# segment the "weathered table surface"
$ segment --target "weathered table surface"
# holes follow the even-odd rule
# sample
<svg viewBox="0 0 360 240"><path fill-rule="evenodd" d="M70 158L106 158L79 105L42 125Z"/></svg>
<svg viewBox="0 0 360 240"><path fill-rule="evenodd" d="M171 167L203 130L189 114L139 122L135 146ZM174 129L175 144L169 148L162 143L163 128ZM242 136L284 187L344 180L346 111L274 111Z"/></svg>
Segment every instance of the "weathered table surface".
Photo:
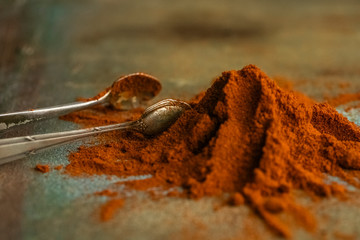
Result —
<svg viewBox="0 0 360 240"><path fill-rule="evenodd" d="M250 63L256 64L271 76L279 76L293 81L296 88L319 100L326 95L360 91L360 1L355 1L234 1L168 1L164 0L140 1L93 0L83 1L57 0L0 0L0 113L72 102L78 96L90 97L111 84L119 75L140 71L151 73L161 79L164 87L160 98L169 97L187 98L209 86L212 79L225 70L238 69ZM179 199L147 200L134 200L126 203L113 220L106 223L99 223L97 210L107 197L93 197L91 193L106 188L119 179L102 177L80 178L70 178L55 170L45 175L34 171L33 167L38 163L51 165L66 164L68 151L77 147L78 143L50 150L23 160L0 166L0 239L186 239L190 238L211 239L277 239L248 207L224 207L217 211L212 210L217 200L209 198L196 201ZM340 202L334 198L310 204L305 197L298 199L314 212L319 224L316 233L308 233L291 221L296 239L360 239L360 204L355 195L349 201ZM49 132L78 128L73 124L55 119L38 124L28 125L1 135L0 138L29 134ZM345 81L350 85L344 89L337 86ZM353 121L359 121L354 112Z"/></svg>

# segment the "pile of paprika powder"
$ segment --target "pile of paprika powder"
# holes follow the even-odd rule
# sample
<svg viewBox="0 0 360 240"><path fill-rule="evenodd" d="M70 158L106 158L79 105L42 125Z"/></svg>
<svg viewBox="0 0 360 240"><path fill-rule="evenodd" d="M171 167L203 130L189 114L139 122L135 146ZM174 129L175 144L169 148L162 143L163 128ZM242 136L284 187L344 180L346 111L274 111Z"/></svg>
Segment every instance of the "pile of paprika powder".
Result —
<svg viewBox="0 0 360 240"><path fill-rule="evenodd" d="M290 238L291 232L286 223L281 221L277 214L286 212L294 216L304 228L310 231L316 229L316 223L310 212L297 203L292 194L295 188L319 197L342 196L347 194L346 187L337 183L327 181L328 176L335 176L358 188L360 184L356 177L356 170L360 170L360 128L340 114L331 106L325 103L316 103L301 94L281 88L254 65L248 65L241 70L223 72L206 92L198 95L191 103L192 109L187 111L167 130L161 134L150 138L136 132L112 132L99 136L99 144L92 146L82 146L69 155L69 163L63 172L71 176L114 175L121 177L143 175L152 175L149 179L120 182L131 189L146 190L156 187L167 189L181 187L182 191L171 194L176 196L196 199L205 196L218 196L228 192L232 197L230 203L235 205L244 203L253 208L276 233ZM77 122L87 126L96 126L136 119L141 115L141 109L124 113L105 107L100 106L93 109L67 115L61 119Z"/></svg>

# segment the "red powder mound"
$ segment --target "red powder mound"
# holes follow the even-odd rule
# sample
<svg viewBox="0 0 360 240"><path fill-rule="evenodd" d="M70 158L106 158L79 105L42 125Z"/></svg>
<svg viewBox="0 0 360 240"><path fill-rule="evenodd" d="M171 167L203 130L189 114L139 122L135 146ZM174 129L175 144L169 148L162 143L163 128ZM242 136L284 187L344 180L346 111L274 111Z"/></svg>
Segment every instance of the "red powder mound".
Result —
<svg viewBox="0 0 360 240"><path fill-rule="evenodd" d="M64 171L71 176L102 174L122 177L136 175L151 174L153 178L125 183L130 188L145 190L157 186L165 189L179 186L183 188L182 197L195 198L220 195L224 193L231 193L233 197L232 204L237 205L244 202L256 211L276 233L290 238L291 232L286 223L281 221L276 213L285 212L292 215L299 224L309 231L316 229L316 223L311 214L303 207L297 204L292 194L294 189L300 189L313 196L325 197L334 196L345 196L346 188L338 184L325 181L328 175L336 176L355 186L360 186L353 177L353 173L345 170L360 169L360 129L337 112L334 108L327 104L317 104L302 95L280 88L259 69L252 64L239 71L228 71L219 76L211 87L195 101L191 103L192 109L187 111L166 132L149 139L137 132L114 132L100 136L101 143L95 146L83 146L69 155L69 164ZM80 114L70 115L65 119L86 123L87 111ZM91 114L91 124L101 125L103 119L96 120L96 114ZM102 111L110 113L104 106L95 110L101 115Z"/></svg>
<svg viewBox="0 0 360 240"><path fill-rule="evenodd" d="M39 171L40 172L45 173L49 172L50 169L48 165L45 165L37 164L35 168L35 170Z"/></svg>

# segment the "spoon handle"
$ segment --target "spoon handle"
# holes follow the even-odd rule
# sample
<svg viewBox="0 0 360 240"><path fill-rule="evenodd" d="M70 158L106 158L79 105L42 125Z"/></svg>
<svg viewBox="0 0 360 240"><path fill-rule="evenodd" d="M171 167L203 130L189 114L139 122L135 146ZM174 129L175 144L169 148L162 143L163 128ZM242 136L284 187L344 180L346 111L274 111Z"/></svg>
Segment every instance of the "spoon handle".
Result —
<svg viewBox="0 0 360 240"><path fill-rule="evenodd" d="M8 129L12 127L24 124L34 121L42 120L67 114L71 112L82 110L108 101L110 95L110 91L105 94L105 95L98 99L85 102L79 102L62 105L32 110L16 112L10 113L0 114L0 131L3 130Z"/></svg>
<svg viewBox="0 0 360 240"><path fill-rule="evenodd" d="M140 121L131 121L131 122L109 125L78 130L60 132L56 133L41 134L37 135L0 139L0 165L9 162L26 157L29 155L37 153L40 150L59 145L86 137L98 134L115 130L123 130L130 129L137 130L141 123Z"/></svg>

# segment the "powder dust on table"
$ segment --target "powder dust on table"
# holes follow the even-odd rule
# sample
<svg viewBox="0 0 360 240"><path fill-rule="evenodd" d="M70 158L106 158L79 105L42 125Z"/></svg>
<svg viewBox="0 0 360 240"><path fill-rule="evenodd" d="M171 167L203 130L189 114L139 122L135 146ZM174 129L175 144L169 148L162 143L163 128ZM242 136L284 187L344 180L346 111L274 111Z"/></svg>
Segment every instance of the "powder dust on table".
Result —
<svg viewBox="0 0 360 240"><path fill-rule="evenodd" d="M63 168L63 166L61 165L57 165L59 166L55 166L54 169L59 171L60 170L64 169Z"/></svg>
<svg viewBox="0 0 360 240"><path fill-rule="evenodd" d="M46 173L50 171L50 167L47 165L38 164L35 166L35 170L40 172L42 173Z"/></svg>
<svg viewBox="0 0 360 240"><path fill-rule="evenodd" d="M327 101L331 106L336 107L346 104L345 112L348 112L352 110L353 109L360 109L360 93L344 93L346 94L341 94L337 96L332 98L328 98Z"/></svg>
<svg viewBox="0 0 360 240"><path fill-rule="evenodd" d="M340 95L333 98L329 98L327 101L330 105L336 107L341 105L344 104L354 101L360 101L360 93L346 93L344 94L340 94Z"/></svg>
<svg viewBox="0 0 360 240"><path fill-rule="evenodd" d="M217 196L227 193L232 194L229 204L236 205L244 203L251 207L268 225L275 232L288 238L292 234L286 223L280 220L279 213L286 212L294 217L301 226L310 231L316 229L316 223L310 212L296 202L292 191L299 188L314 197L346 196L347 191L344 186L327 181L328 176L336 176L354 186L359 187L359 183L354 177L360 168L360 129L341 115L331 106L325 103L316 103L302 95L289 90L281 89L256 66L249 65L241 70L223 72L208 90L191 102L192 109L185 112L168 130L157 136L148 138L137 132L113 132L99 136L99 144L94 146L82 146L68 156L70 162L65 168L65 174L72 176L101 175L115 175L121 177L151 174L153 178L122 183L133 189L147 190L157 186L166 189L177 187L184 189L177 196L196 199L205 196ZM63 118L89 126L96 126L123 121L125 113L102 107L71 114ZM132 116L128 120L137 119L139 112Z"/></svg>
<svg viewBox="0 0 360 240"><path fill-rule="evenodd" d="M124 199L120 198L116 199L112 199L101 206L100 212L101 220L103 221L107 221L113 218L115 214L115 211L113 210L117 210L123 207L124 203Z"/></svg>

